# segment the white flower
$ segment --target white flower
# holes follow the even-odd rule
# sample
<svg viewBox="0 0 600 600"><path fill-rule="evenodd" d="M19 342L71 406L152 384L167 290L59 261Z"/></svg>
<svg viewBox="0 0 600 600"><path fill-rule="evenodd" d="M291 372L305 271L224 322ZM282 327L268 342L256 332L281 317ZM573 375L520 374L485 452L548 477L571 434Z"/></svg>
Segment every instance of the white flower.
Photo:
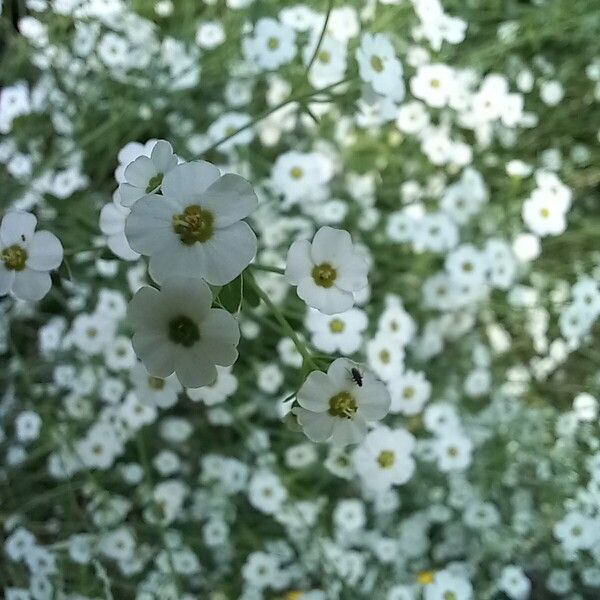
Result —
<svg viewBox="0 0 600 600"><path fill-rule="evenodd" d="M267 470L260 470L255 473L248 484L248 496L250 504L265 514L273 514L280 510L288 495L287 490L277 475Z"/></svg>
<svg viewBox="0 0 600 600"><path fill-rule="evenodd" d="M430 397L431 389L431 385L425 377L424 373L407 370L398 377L393 378L389 383L389 387L392 400L390 412L397 413L402 413L406 415L414 415L419 414Z"/></svg>
<svg viewBox="0 0 600 600"><path fill-rule="evenodd" d="M200 277L213 285L223 285L237 277L250 262L256 253L257 243L256 236L247 223L242 220L254 211L257 205L257 198L249 183L238 175L228 174L221 176L220 171L213 165L204 161L195 161L178 165L166 174L162 182L162 195L150 194L137 201L127 219L125 231L128 240L133 250L150 257L149 270L154 280L161 284L166 278L180 275L186 277Z"/></svg>
<svg viewBox="0 0 600 600"><path fill-rule="evenodd" d="M471 463L472 443L464 434L459 431L451 431L436 440L434 449L437 460L437 466L441 471L446 472L465 469Z"/></svg>
<svg viewBox="0 0 600 600"><path fill-rule="evenodd" d="M297 286L298 296L308 304L326 314L336 314L350 309L354 302L353 292L358 292L367 286L368 266L354 246L348 232L326 226L319 229L311 242L307 240L299 240L293 243L288 252L285 275L289 283Z"/></svg>
<svg viewBox="0 0 600 600"><path fill-rule="evenodd" d="M449 571L443 570L436 573L433 582L424 588L424 600L472 600L473 596L473 589L469 580L455 575Z"/></svg>
<svg viewBox="0 0 600 600"><path fill-rule="evenodd" d="M321 152L313 152L305 153L294 151L290 151L278 156L271 170L271 180L274 190L284 196L283 207L289 207L302 201L309 201L318 203L328 198L327 184L333 176L333 165L330 157Z"/></svg>
<svg viewBox="0 0 600 600"><path fill-rule="evenodd" d="M523 220L527 226L531 231L539 236L556 235L563 233L566 228L566 214L568 206L549 195L543 190L538 187L532 194L523 204L522 211Z"/></svg>
<svg viewBox="0 0 600 600"><path fill-rule="evenodd" d="M113 201L104 205L100 212L99 226L102 232L107 238L107 244L109 248L115 255L124 260L130 261L137 260L140 255L136 252L132 250L125 235L125 226L126 220L130 213L129 209L122 206L118 201L118 192L114 192Z"/></svg>
<svg viewBox="0 0 600 600"><path fill-rule="evenodd" d="M175 167L178 162L177 156L173 154L173 149L170 143L164 140L158 140L152 149L149 157L145 155L139 156L125 168L124 175L125 182L119 185L120 204L125 207L131 207L140 198L159 189L165 174Z"/></svg>
<svg viewBox="0 0 600 600"><path fill-rule="evenodd" d="M387 97L396 102L401 102L405 94L405 86L402 78L403 68L401 63L396 56L392 43L387 36L381 33L371 34L366 32L361 39L361 45L356 51L356 56L359 66L360 79L370 84L375 92Z"/></svg>
<svg viewBox="0 0 600 600"><path fill-rule="evenodd" d="M130 377L135 389L136 395L142 404L164 409L172 407L176 404L178 395L182 388L175 375L172 375L166 378L160 378L148 374L142 365L138 362L132 370Z"/></svg>
<svg viewBox="0 0 600 600"><path fill-rule="evenodd" d="M211 385L198 388L187 389L186 392L189 398L195 402L201 401L207 406L212 406L223 402L237 390L237 379L232 373L230 368L218 366L217 369L217 378Z"/></svg>
<svg viewBox="0 0 600 600"><path fill-rule="evenodd" d="M10 293L23 300L36 301L44 297L50 289L51 283L49 271L55 269L61 264L63 257L63 248L58 238L50 232L44 231L35 232L37 220L33 214L24 212L14 211L6 213L0 225L0 296Z"/></svg>
<svg viewBox="0 0 600 600"><path fill-rule="evenodd" d="M211 308L212 294L207 284L199 279L176 277L166 281L160 291L148 286L139 289L129 304L128 314L134 328L133 345L135 351L150 374L163 379L175 372L182 385L186 387L198 387L213 383L217 376L216 365L229 366L234 363L238 355L236 348L239 341L239 328L233 316L224 310Z"/></svg>
<svg viewBox="0 0 600 600"><path fill-rule="evenodd" d="M272 70L290 62L296 54L297 49L295 43L296 34L294 30L272 18L263 18L256 22L252 36L244 38L242 46L245 57L249 64L255 64L260 70Z"/></svg>
<svg viewBox="0 0 600 600"><path fill-rule="evenodd" d="M575 511L571 511L564 516L563 520L555 524L554 529L554 536L561 541L562 545L566 552L571 552L581 550L588 550L600 540L600 536L599 521Z"/></svg>
<svg viewBox="0 0 600 600"><path fill-rule="evenodd" d="M225 40L225 34L222 23L215 21L206 21L197 26L195 37L195 41L201 48L208 49L212 49L223 43Z"/></svg>
<svg viewBox="0 0 600 600"><path fill-rule="evenodd" d="M346 44L326 34L320 42L317 54L308 74L310 83L316 88L322 88L342 80L346 70ZM308 44L304 47L303 54L304 62L307 66L313 55L319 40L319 34L313 35L317 31L313 29L313 34Z"/></svg>
<svg viewBox="0 0 600 600"><path fill-rule="evenodd" d="M411 455L414 450L416 442L413 435L401 428L394 430L384 426L379 426L367 434L363 441L353 454L354 465L366 489L372 489L378 492L386 491L393 485L404 484L411 478L415 468L415 463Z"/></svg>
<svg viewBox="0 0 600 600"><path fill-rule="evenodd" d="M419 67L416 74L410 79L410 88L414 96L422 100L428 105L436 108L440 108L446 105L449 101L455 85L455 77L452 69L444 64L427 64Z"/></svg>
<svg viewBox="0 0 600 600"><path fill-rule="evenodd" d="M521 567L513 565L508 565L502 569L498 585L499 589L503 591L511 600L526 600L530 597L531 585L530 581L523 571Z"/></svg>
<svg viewBox="0 0 600 600"><path fill-rule="evenodd" d="M307 436L314 441L325 441L330 439L334 445L341 446L361 442L367 431L367 422L380 420L387 414L390 404L390 398L384 384L377 380L372 374L348 359L341 358L332 362L327 372L315 371L310 374L298 392L297 398L300 406L292 409ZM352 369L356 369L361 377L360 386L353 378Z"/></svg>
<svg viewBox="0 0 600 600"><path fill-rule="evenodd" d="M309 310L305 320L307 329L312 333L311 341L314 347L325 352L330 353L338 351L346 355L352 354L358 350L362 344L364 332L369 324L365 312L357 308L353 308L345 312L332 315L325 315L316 310Z"/></svg>

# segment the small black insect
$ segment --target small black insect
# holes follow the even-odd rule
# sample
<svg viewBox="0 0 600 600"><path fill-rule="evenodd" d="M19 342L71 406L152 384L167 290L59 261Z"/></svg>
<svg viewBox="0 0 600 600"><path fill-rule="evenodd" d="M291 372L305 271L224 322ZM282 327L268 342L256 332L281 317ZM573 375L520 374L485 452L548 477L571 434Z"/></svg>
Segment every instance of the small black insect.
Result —
<svg viewBox="0 0 600 600"><path fill-rule="evenodd" d="M362 388L363 382L363 377L359 370L357 368L353 367L351 370L351 377L355 384Z"/></svg>

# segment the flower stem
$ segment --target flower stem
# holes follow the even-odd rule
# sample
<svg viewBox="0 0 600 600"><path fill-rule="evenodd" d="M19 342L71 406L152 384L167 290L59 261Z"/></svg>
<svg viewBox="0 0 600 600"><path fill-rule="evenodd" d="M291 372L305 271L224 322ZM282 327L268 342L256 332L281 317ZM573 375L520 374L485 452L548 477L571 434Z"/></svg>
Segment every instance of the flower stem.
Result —
<svg viewBox="0 0 600 600"><path fill-rule="evenodd" d="M348 77L335 83L320 89L308 93L296 94L291 94L287 99L272 107L264 111L260 114L254 120L250 121L232 132L227 134L203 151L204 156L216 149L222 144L238 134L252 127L273 113L287 105L296 102L300 102L307 100L312 97L331 90L339 85L346 83L351 80Z"/></svg>
<svg viewBox="0 0 600 600"><path fill-rule="evenodd" d="M320 370L307 347L298 336L281 311L272 301L269 297L256 282L253 277L246 277L245 281L253 288L256 293L269 309L281 327L284 333L291 338L296 348L303 358L305 363L315 370Z"/></svg>
<svg viewBox="0 0 600 600"><path fill-rule="evenodd" d="M330 17L333 6L334 0L329 0L326 14L322 29L316 45L312 55L306 67L306 73L307 75L318 55L319 50L325 35L327 27Z"/></svg>
<svg viewBox="0 0 600 600"><path fill-rule="evenodd" d="M265 265L257 263L251 263L249 266L254 269L261 271L276 273L284 276L285 270L281 268L275 267L269 265Z"/></svg>

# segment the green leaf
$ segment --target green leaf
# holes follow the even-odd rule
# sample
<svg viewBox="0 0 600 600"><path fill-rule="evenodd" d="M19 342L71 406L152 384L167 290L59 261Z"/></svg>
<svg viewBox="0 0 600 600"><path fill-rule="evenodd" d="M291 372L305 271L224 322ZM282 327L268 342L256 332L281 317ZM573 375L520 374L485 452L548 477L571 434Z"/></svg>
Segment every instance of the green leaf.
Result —
<svg viewBox="0 0 600 600"><path fill-rule="evenodd" d="M243 288L241 274L232 281L221 288L218 298L222 306L231 313L235 313L239 311L242 300L242 292Z"/></svg>
<svg viewBox="0 0 600 600"><path fill-rule="evenodd" d="M258 307L260 303L260 298L255 289L254 285L250 284L250 279L254 283L254 275L248 270L244 273L244 277L249 280L248 282L249 284L243 287L243 298L245 303L254 308Z"/></svg>

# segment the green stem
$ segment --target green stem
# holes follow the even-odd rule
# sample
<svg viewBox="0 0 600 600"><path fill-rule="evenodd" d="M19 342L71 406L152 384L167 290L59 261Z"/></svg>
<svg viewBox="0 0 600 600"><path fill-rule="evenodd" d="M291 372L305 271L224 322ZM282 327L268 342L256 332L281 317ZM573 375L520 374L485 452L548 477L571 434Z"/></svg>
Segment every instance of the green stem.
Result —
<svg viewBox="0 0 600 600"><path fill-rule="evenodd" d="M321 45L325 35L330 16L333 6L334 0L329 0L326 14L322 29L315 48L306 68L306 75L309 72L313 64L316 59Z"/></svg>
<svg viewBox="0 0 600 600"><path fill-rule="evenodd" d="M269 265L265 265L257 263L251 263L249 266L254 269L261 271L276 273L281 275L285 275L285 270L281 268L275 267Z"/></svg>
<svg viewBox="0 0 600 600"><path fill-rule="evenodd" d="M269 297L256 282L253 277L248 277L244 279L255 291L271 312L280 325L285 334L291 338L296 348L303 358L305 363L315 370L320 370L307 347L300 339L283 314L279 308L273 303Z"/></svg>
<svg viewBox="0 0 600 600"><path fill-rule="evenodd" d="M273 113L287 105L296 102L302 103L312 97L328 91L351 80L348 77L335 83L315 91L305 94L290 95L287 99L259 114L256 119L249 122L218 140L205 150L202 154L206 155L215 150L222 144L238 134L255 125Z"/></svg>

